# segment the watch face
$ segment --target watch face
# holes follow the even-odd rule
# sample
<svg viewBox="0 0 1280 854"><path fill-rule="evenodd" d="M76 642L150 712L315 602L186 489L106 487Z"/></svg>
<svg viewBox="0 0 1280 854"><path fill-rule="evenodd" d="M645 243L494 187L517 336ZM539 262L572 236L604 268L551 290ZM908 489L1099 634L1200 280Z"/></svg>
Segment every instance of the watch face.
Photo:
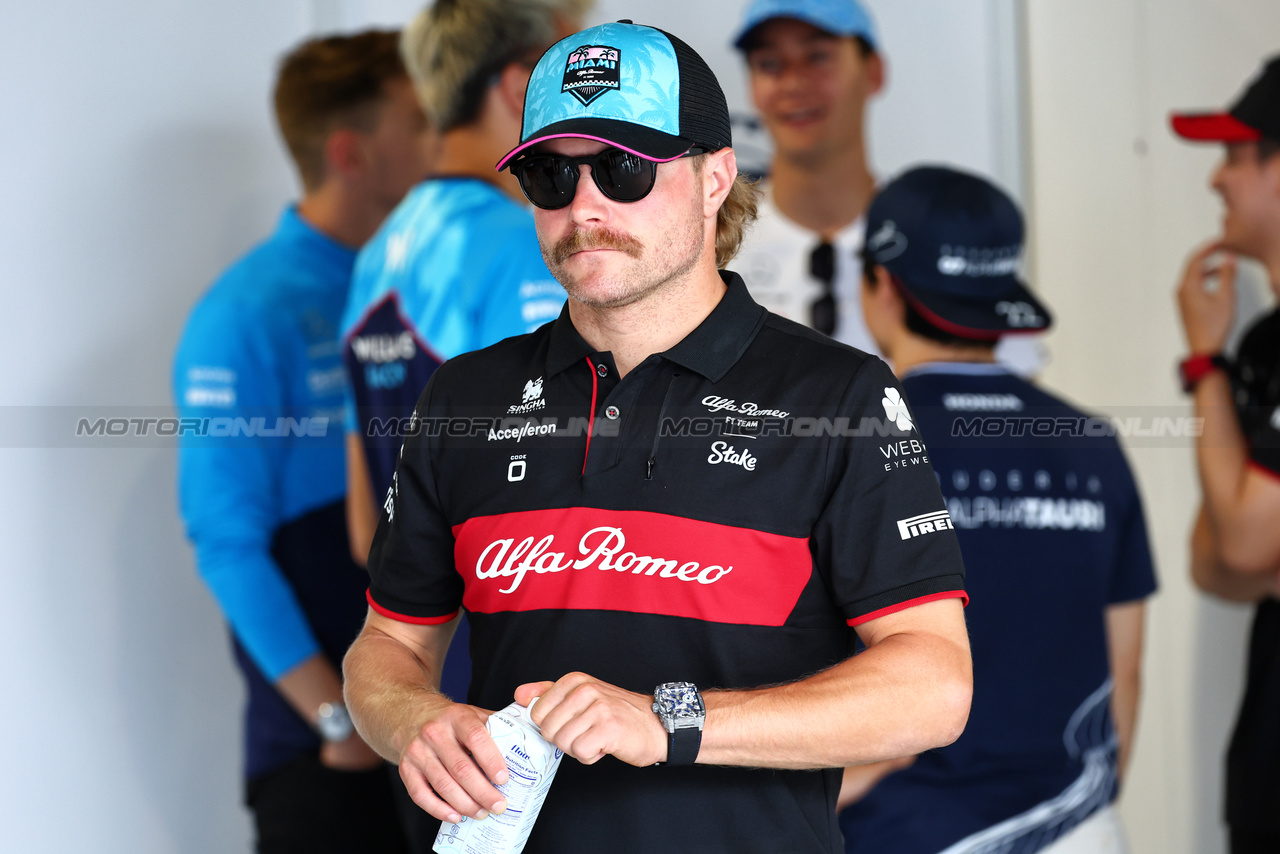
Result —
<svg viewBox="0 0 1280 854"><path fill-rule="evenodd" d="M679 683L669 683L661 686L655 701L656 710L662 717L677 720L702 718L705 714L705 708L701 695L692 683L683 682Z"/></svg>

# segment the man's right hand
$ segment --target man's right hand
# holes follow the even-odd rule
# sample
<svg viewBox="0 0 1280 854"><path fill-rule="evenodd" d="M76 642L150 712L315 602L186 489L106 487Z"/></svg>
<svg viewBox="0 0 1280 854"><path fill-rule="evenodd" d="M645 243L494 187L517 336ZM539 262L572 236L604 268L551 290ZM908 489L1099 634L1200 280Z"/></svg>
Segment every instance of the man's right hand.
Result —
<svg viewBox="0 0 1280 854"><path fill-rule="evenodd" d="M504 758L486 728L485 723L491 712L469 705L454 703L438 716L423 725L401 753L399 772L413 801L434 817L452 823L460 821L464 814L481 820L491 813L503 813L507 807L504 797L495 786L507 782L508 772Z"/></svg>
<svg viewBox="0 0 1280 854"><path fill-rule="evenodd" d="M1210 354L1222 352L1234 322L1236 261L1233 255L1224 253L1216 266L1209 266L1211 257L1222 250L1220 243L1214 242L1200 248L1188 260L1177 294L1178 303L1188 344L1192 354Z"/></svg>

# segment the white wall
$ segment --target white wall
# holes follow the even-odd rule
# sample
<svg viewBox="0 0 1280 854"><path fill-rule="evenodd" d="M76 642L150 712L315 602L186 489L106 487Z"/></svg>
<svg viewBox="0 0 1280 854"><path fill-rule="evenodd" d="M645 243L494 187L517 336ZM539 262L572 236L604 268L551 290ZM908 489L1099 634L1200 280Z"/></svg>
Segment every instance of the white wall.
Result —
<svg viewBox="0 0 1280 854"><path fill-rule="evenodd" d="M1168 131L1167 116L1173 108L1219 108L1233 99L1264 57L1280 48L1280 5L1271 0L1031 0L1027 13L1027 54L1029 58L1031 242L1036 252L1032 278L1058 316L1049 344L1058 356L1047 371L1047 382L1097 411L1128 415L1187 415L1190 409L1175 384L1172 364L1186 352L1172 294L1190 250L1215 234L1220 206L1206 184L1221 147L1182 144ZM1187 578L1187 537L1199 496L1189 439L1134 440L1127 444L1144 496L1162 587L1150 610L1145 695L1134 762L1121 804L1136 854L1214 854L1225 849L1219 824L1222 755L1241 687L1247 610L1213 603L1194 592ZM1243 311L1255 312L1267 299L1254 269Z"/></svg>
<svg viewBox="0 0 1280 854"><path fill-rule="evenodd" d="M405 0L194 0L178 3L50 1L6 4L0 31L0 154L6 164L0 223L6 269L0 281L6 325L0 361L0 537L7 550L2 569L10 608L1 626L0 703L0 850L7 852L167 852L248 850L251 829L239 799L239 684L216 608L196 577L174 508L174 451L162 441L77 440L74 427L80 417L138 417L168 414L170 358L189 307L219 271L265 234L295 189L272 128L267 104L278 54L312 32L404 21L419 4ZM876 0L891 72L889 90L873 110L875 164L884 175L917 158L944 159L995 173L1015 190L1019 181L1016 105L1005 69L1012 60L1011 0ZM607 0L597 19L628 17L665 26L706 52L739 110L746 110L742 68L726 46L740 3Z"/></svg>

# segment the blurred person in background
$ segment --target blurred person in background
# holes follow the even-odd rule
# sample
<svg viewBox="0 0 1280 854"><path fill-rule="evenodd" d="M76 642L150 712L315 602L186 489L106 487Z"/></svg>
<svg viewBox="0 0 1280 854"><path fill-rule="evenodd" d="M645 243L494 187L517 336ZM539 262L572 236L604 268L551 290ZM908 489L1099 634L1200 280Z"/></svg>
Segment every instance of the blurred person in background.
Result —
<svg viewBox="0 0 1280 854"><path fill-rule="evenodd" d="M1234 323L1237 255L1253 259L1264 266L1273 292L1280 297L1280 56L1272 57L1229 111L1174 115L1172 129L1186 140L1223 143L1226 155L1210 181L1225 205L1220 236L1191 255L1177 294L1189 355L1179 364L1184 390L1193 396L1195 413L1205 421L1195 449L1202 499L1191 541L1193 579L1200 589L1226 600L1257 603L1250 641L1245 693L1227 755L1225 810L1233 854L1280 851L1280 404L1280 310L1271 311L1250 325L1233 359L1223 352Z"/></svg>
<svg viewBox="0 0 1280 854"><path fill-rule="evenodd" d="M284 211L273 234L225 272L192 310L176 355L173 378L177 409L183 418L244 425L230 437L204 428L179 440L180 507L201 573L231 628L234 653L248 688L245 741L246 800L254 815L258 852L400 852L406 845L393 808L393 779L381 759L355 733L343 704L339 661L363 624L367 575L351 560L344 519L345 469L340 430L344 380L337 332L357 251L429 167L430 133L399 55L396 31L372 31L303 42L280 65L274 96L276 122L302 179L302 199Z"/></svg>
<svg viewBox="0 0 1280 854"><path fill-rule="evenodd" d="M746 9L733 43L746 59L752 101L775 147L757 221L747 236L737 266L754 298L768 309L864 351L880 355L864 321L860 299L861 261L866 211L877 185L868 161L867 106L885 87L886 63L873 19L859 0L755 0ZM1039 372L1045 360L1038 337L1016 336L998 344L997 357L1025 376Z"/></svg>
<svg viewBox="0 0 1280 854"><path fill-rule="evenodd" d="M593 0L439 0L422 11L404 31L402 50L421 104L442 138L431 176L410 193L360 255L342 325L343 353L352 382L346 422L350 493L348 517L355 559L364 564L376 524L377 510L391 482L402 434L380 427L389 419L407 419L432 372L446 359L534 329L558 316L565 295L542 261L530 213L513 177L495 172L492 165L518 140L525 87L537 59L552 43L578 29Z"/></svg>
<svg viewBox="0 0 1280 854"><path fill-rule="evenodd" d="M536 328L558 316L565 295L543 262L530 213L515 180L492 167L518 140L525 87L540 54L554 42L578 29L593 0L440 0L422 11L405 31L401 46L421 104L442 136L432 175L410 193L360 255L342 323L343 354L351 381L346 416L349 499L347 517L354 559L365 564L382 502L390 487L404 431L384 426L406 424L429 377L444 360ZM470 677L467 621L460 617L441 687L448 695L464 699Z"/></svg>
<svg viewBox="0 0 1280 854"><path fill-rule="evenodd" d="M1050 314L1016 276L1024 241L1022 217L1011 198L981 177L943 167L919 167L890 182L869 205L863 300L868 327L902 381L922 442L883 441L884 466L907 467L929 461L937 472L948 509L940 522L958 532L972 603L966 613L974 661L974 702L965 732L952 744L920 755L903 770L900 761L847 769L841 818L848 851L911 854L1008 851L1093 854L1125 851L1123 836L1111 805L1132 746L1138 703L1145 600L1156 590L1140 497L1122 452L1114 437L1089 430L1090 417L996 363L995 344L1007 336L1048 329ZM910 519L899 523L904 538L915 536Z"/></svg>

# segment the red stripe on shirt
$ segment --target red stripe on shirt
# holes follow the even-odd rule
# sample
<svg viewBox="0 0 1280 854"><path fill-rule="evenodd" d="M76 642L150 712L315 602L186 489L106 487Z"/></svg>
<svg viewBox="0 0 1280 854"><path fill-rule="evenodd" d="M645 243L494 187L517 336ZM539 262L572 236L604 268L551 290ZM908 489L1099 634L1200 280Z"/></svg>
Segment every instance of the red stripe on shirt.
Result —
<svg viewBox="0 0 1280 854"><path fill-rule="evenodd" d="M1249 467L1274 480L1280 480L1280 473L1257 461L1250 459L1247 464Z"/></svg>
<svg viewBox="0 0 1280 854"><path fill-rule="evenodd" d="M465 582L464 605L469 611L484 613L541 610L603 610L666 615L730 624L783 626L814 571L807 537L791 537L653 512L574 507L520 512L472 518L454 528L456 565Z"/></svg>
<svg viewBox="0 0 1280 854"><path fill-rule="evenodd" d="M373 598L370 591L366 591L366 599L371 608L380 615L396 621L417 625L439 625L452 621L458 614L457 610L445 616L433 617L414 617L397 613L378 604Z"/></svg>
<svg viewBox="0 0 1280 854"><path fill-rule="evenodd" d="M582 474L585 475L590 443L593 429L598 387L596 366L592 362L589 356L585 358L591 370L592 388L592 392L587 433L586 446L584 453L584 458Z"/></svg>
<svg viewBox="0 0 1280 854"><path fill-rule="evenodd" d="M962 590L953 590L924 596L876 610L865 615L846 621L850 627L855 627L875 619L930 602L951 598L963 598L962 606L967 606L969 599L967 593Z"/></svg>

